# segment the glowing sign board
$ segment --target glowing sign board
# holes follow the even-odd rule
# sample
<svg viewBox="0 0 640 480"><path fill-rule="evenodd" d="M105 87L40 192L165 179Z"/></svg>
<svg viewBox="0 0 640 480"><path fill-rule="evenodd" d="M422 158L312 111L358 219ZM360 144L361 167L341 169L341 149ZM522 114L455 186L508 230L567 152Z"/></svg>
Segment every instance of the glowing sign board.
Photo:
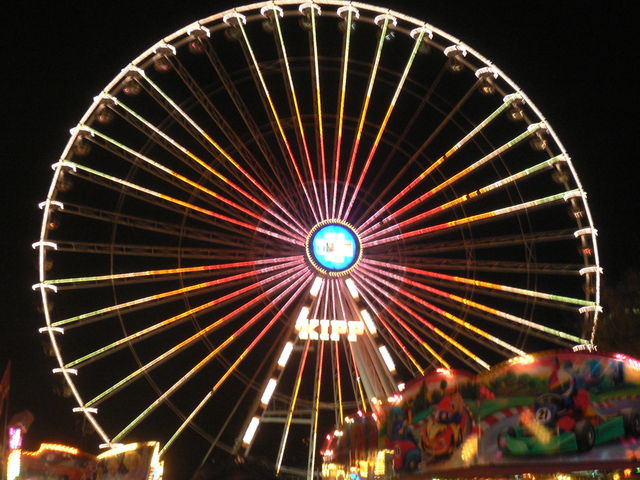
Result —
<svg viewBox="0 0 640 480"><path fill-rule="evenodd" d="M18 427L9 427L9 448L12 450L20 449L22 446L22 430Z"/></svg>
<svg viewBox="0 0 640 480"><path fill-rule="evenodd" d="M357 337L364 333L364 324L362 321L328 320L311 319L301 318L296 325L296 329L299 333L299 338L303 340L326 340L338 341L342 335L346 335L348 340L352 342L357 341Z"/></svg>
<svg viewBox="0 0 640 480"><path fill-rule="evenodd" d="M345 226L340 224L328 224L319 229L313 234L310 244L310 249L314 260L322 267L332 271L342 271L351 267L357 259L358 255L358 242L356 237L352 230Z"/></svg>

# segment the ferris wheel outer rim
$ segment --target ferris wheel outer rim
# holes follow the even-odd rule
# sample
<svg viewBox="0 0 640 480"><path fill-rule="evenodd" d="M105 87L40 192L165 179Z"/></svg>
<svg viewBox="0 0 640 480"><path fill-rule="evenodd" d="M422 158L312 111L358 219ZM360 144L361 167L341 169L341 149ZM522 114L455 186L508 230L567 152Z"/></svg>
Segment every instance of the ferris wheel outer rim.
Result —
<svg viewBox="0 0 640 480"><path fill-rule="evenodd" d="M467 51L487 67L492 68L526 103L544 124L549 134L566 158L566 163L578 188L589 226L593 250L595 285L595 305L591 338L593 344L597 325L600 301L601 273L598 245L596 238L597 233L594 226L586 195L574 166L559 137L535 104L502 70L472 48L455 37L429 24L399 12L359 2L351 2L336 0L319 0L313 5L342 6L348 5L381 14L388 14L419 27L424 27L455 45L463 46ZM108 83L102 92L109 92L121 82L131 70L152 56L160 43L169 44L183 36L196 25L204 26L221 19L226 15L233 12L239 13L252 11L269 5L284 6L300 6L306 2L287 0L277 0L273 2L259 2L218 13L186 26L161 40L137 57ZM40 288L41 301L45 307L43 311L48 335L57 359L62 374L70 388L78 407L95 429L106 444L110 443L109 437L102 429L93 412L83 407L82 397L68 371L66 371L56 336L56 332L52 331L50 314L48 307L48 293L45 288ZM43 284L46 279L44 262L46 245L42 244L47 238L47 223L52 211L51 207L56 191L56 184L64 165L59 163L56 167L47 195L40 235L40 243L38 247L39 281ZM101 95L97 95L77 125L85 124L102 101ZM71 135L61 155L61 160L66 158L79 134L77 129Z"/></svg>

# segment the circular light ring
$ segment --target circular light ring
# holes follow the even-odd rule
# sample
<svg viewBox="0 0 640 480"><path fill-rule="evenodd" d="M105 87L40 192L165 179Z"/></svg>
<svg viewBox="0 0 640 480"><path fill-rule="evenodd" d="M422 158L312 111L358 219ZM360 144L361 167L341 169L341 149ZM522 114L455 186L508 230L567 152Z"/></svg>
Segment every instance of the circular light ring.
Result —
<svg viewBox="0 0 640 480"><path fill-rule="evenodd" d="M328 276L344 276L351 272L358 264L362 256L361 239L351 224L338 219L328 219L317 224L310 230L305 242L305 251L307 260L320 274ZM344 241L343 245L339 247L340 251L336 253L334 249L327 253L328 243L333 238L339 242ZM352 246L348 246L350 242Z"/></svg>

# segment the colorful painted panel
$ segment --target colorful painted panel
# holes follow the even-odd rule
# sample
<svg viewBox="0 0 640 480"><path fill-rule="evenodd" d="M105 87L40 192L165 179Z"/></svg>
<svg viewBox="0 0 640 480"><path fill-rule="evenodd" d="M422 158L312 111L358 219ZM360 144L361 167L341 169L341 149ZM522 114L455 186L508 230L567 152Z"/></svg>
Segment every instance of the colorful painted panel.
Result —
<svg viewBox="0 0 640 480"><path fill-rule="evenodd" d="M640 363L622 355L611 356L570 352L548 352L534 356L519 358L496 367L489 372L477 378L477 383L493 393L495 397L482 402L477 414L481 433L478 455L478 463L519 464L533 462L544 463L632 461L640 458Z"/></svg>
<svg viewBox="0 0 640 480"><path fill-rule="evenodd" d="M147 442L145 443L136 443L120 446L99 455L96 480L159 480L162 475L162 468L158 458L158 442Z"/></svg>
<svg viewBox="0 0 640 480"><path fill-rule="evenodd" d="M325 457L325 462L331 461L336 472L354 473L361 478L389 478L394 475L427 474L451 471L460 474L471 468L517 473L525 471L543 471L556 468L567 471L591 468L631 466L640 462L640 361L625 356L567 351L551 351L511 359L476 377L466 372L442 370L415 380L403 391L378 404L369 422L378 424L378 450L372 453L369 440L366 451L350 448L342 442L339 456ZM328 438L327 451L333 454L336 439ZM339 478L328 474L325 478Z"/></svg>

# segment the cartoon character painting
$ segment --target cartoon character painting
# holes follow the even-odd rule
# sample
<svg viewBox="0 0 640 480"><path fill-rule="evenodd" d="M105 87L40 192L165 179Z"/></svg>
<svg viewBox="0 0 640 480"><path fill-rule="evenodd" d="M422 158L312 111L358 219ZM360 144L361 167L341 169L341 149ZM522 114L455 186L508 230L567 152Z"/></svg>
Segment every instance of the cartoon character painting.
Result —
<svg viewBox="0 0 640 480"><path fill-rule="evenodd" d="M390 409L387 423L386 448L390 449L394 451L393 466L396 471L414 471L418 466L421 460L421 455L416 438L406 422L402 408L398 406L395 406Z"/></svg>
<svg viewBox="0 0 640 480"><path fill-rule="evenodd" d="M422 449L429 457L434 458L442 457L451 455L458 446L460 445L471 429L471 415L462 398L459 392L455 392L444 397L436 406L433 412L427 419L425 427L422 431L421 440Z"/></svg>

